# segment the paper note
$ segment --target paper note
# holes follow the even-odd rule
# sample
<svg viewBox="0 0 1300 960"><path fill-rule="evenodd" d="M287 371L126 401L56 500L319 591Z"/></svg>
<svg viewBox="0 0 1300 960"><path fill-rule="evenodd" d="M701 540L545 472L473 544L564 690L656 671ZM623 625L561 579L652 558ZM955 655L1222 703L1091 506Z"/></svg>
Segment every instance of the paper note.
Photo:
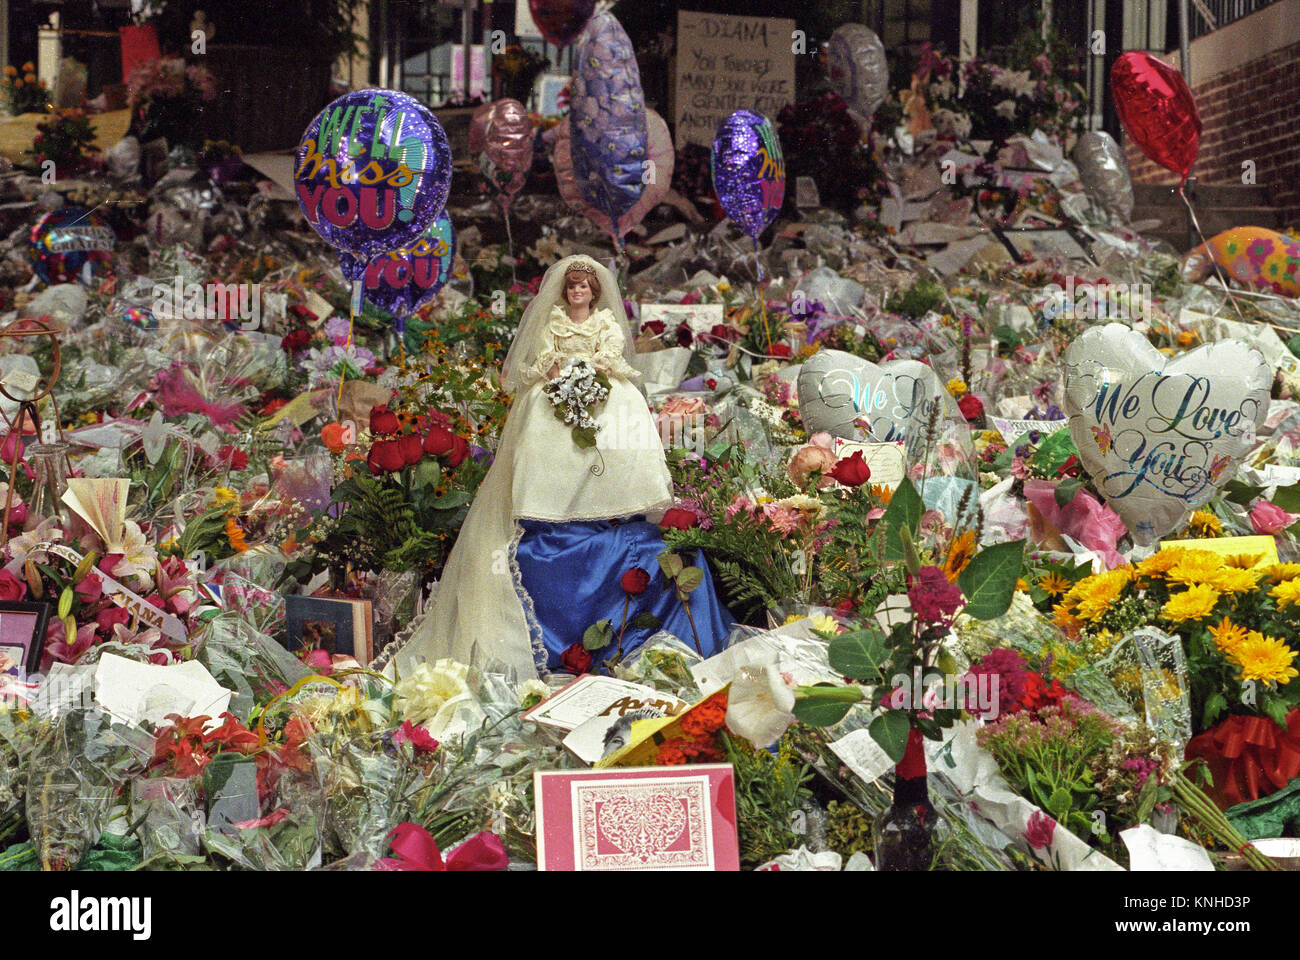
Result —
<svg viewBox="0 0 1300 960"><path fill-rule="evenodd" d="M1033 431L1037 431L1046 436L1068 427L1068 421L1064 419L1051 421L1016 419L1006 419L992 416L991 420L996 430L1001 434L1008 445L1014 444L1018 438Z"/></svg>
<svg viewBox="0 0 1300 960"><path fill-rule="evenodd" d="M1279 563L1279 558L1275 539L1270 535L1166 541L1161 542L1160 549L1179 548L1207 550L1222 556L1262 554L1260 561L1254 566L1257 568Z"/></svg>
<svg viewBox="0 0 1300 960"><path fill-rule="evenodd" d="M214 718L227 710L232 692L220 686L200 662L192 661L166 666L142 663L112 654L103 654L96 667L94 677L94 695L101 708L121 722L134 726L146 721L158 725L167 723L166 715L174 713L189 717L205 715ZM207 727L219 726L221 722L214 719Z"/></svg>

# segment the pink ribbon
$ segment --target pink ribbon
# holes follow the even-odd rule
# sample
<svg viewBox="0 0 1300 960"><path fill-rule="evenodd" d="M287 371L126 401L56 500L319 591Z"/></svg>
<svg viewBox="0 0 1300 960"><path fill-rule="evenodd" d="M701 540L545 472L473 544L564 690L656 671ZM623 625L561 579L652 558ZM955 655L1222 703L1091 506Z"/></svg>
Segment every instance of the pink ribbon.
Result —
<svg viewBox="0 0 1300 960"><path fill-rule="evenodd" d="M500 838L488 832L481 832L460 845L444 860L436 842L421 825L405 821L390 832L390 848L398 856L376 860L375 869L389 871L497 871L507 869L508 858Z"/></svg>

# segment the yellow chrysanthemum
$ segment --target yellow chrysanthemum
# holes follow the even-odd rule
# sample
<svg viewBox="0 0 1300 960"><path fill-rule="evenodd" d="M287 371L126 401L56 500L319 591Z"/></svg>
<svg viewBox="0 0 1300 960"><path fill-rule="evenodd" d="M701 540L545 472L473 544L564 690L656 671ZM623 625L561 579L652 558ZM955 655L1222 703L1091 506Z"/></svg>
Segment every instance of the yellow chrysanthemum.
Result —
<svg viewBox="0 0 1300 960"><path fill-rule="evenodd" d="M1222 533L1222 524L1218 517L1211 512L1197 509L1192 515L1188 523L1189 530L1197 537L1204 538L1216 536Z"/></svg>
<svg viewBox="0 0 1300 960"><path fill-rule="evenodd" d="M1169 548L1160 550L1151 556L1141 561L1137 566L1137 573L1144 577L1161 576L1165 574L1178 563L1186 551L1184 548Z"/></svg>
<svg viewBox="0 0 1300 960"><path fill-rule="evenodd" d="M1278 583L1300 577L1300 563L1278 563L1270 566L1265 572L1265 576L1270 583Z"/></svg>
<svg viewBox="0 0 1300 960"><path fill-rule="evenodd" d="M1164 619L1179 623L1191 620L1201 620L1211 613L1220 596L1219 592L1206 584L1197 584L1185 591L1171 596L1162 609L1161 615Z"/></svg>
<svg viewBox="0 0 1300 960"><path fill-rule="evenodd" d="M1250 593L1256 589L1260 575L1252 570L1226 567L1219 571L1210 584L1222 594Z"/></svg>
<svg viewBox="0 0 1300 960"><path fill-rule="evenodd" d="M1114 570L1090 576L1076 583L1067 595L1067 599L1075 601L1077 608L1077 616L1084 620L1091 621L1101 616L1120 596L1132 578L1132 569L1127 567L1121 567Z"/></svg>
<svg viewBox="0 0 1300 960"><path fill-rule="evenodd" d="M966 393L968 389L967 385L961 378L951 378L947 384L948 391L954 395L959 397Z"/></svg>
<svg viewBox="0 0 1300 960"><path fill-rule="evenodd" d="M1245 628L1231 622L1228 618L1224 617L1218 625L1212 625L1208 628L1210 634L1220 651L1227 652L1246 639L1247 633Z"/></svg>
<svg viewBox="0 0 1300 960"><path fill-rule="evenodd" d="M1253 569L1259 565L1264 556L1261 552L1254 554L1236 554L1224 557L1224 562L1226 566L1239 569Z"/></svg>
<svg viewBox="0 0 1300 960"><path fill-rule="evenodd" d="M1081 621L1071 612L1068 602L1057 603L1053 608L1053 624L1067 632L1077 631L1082 625Z"/></svg>
<svg viewBox="0 0 1300 960"><path fill-rule="evenodd" d="M1250 631L1245 640L1237 644L1229 653L1229 659L1241 667L1241 681L1256 680L1284 685L1300 674L1292 665L1297 653L1283 642L1275 638L1263 635L1256 631Z"/></svg>
<svg viewBox="0 0 1300 960"><path fill-rule="evenodd" d="M1290 605L1300 606L1300 579L1294 579L1280 583L1269 593L1276 601L1279 608L1284 608Z"/></svg>
<svg viewBox="0 0 1300 960"><path fill-rule="evenodd" d="M1065 578L1053 572L1049 572L1040 579L1038 584L1049 596L1054 597L1064 595L1071 587L1071 582Z"/></svg>
<svg viewBox="0 0 1300 960"><path fill-rule="evenodd" d="M1211 583L1223 567L1222 558L1210 551L1196 550L1187 550L1174 566L1169 569L1166 578L1172 582L1193 585Z"/></svg>

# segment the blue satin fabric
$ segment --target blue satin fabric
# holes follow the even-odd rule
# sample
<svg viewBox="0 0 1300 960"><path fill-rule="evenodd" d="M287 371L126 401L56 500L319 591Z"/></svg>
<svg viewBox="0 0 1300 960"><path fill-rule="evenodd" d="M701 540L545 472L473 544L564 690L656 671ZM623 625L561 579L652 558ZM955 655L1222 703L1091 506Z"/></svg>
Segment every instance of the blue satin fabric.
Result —
<svg viewBox="0 0 1300 960"><path fill-rule="evenodd" d="M643 568L652 578L645 592L631 598L623 644L625 654L645 641L655 630L634 628L629 624L637 614L648 611L659 617L663 627L692 648L694 644L690 620L670 584L666 582L656 558L666 547L658 527L639 518L620 521L608 520L559 523L521 520L524 531L516 552L523 586L530 596L543 631L549 669L559 669L561 652L581 639L585 630L599 620L610 619L614 638L606 649L593 653L596 663L614 653L626 595L620 585L624 572L633 567ZM690 608L705 657L719 651L734 621L717 596L701 550L692 562L704 571L704 583L690 594Z"/></svg>

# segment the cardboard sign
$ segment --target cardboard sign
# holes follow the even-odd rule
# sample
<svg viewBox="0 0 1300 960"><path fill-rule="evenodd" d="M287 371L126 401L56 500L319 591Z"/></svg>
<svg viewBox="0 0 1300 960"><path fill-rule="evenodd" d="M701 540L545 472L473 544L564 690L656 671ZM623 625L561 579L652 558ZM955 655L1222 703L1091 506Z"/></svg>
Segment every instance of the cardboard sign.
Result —
<svg viewBox="0 0 1300 960"><path fill-rule="evenodd" d="M534 775L536 805L538 870L546 871L591 871L661 870L736 871L739 867L734 796L734 773L730 764L703 764L608 771L537 771Z"/></svg>
<svg viewBox="0 0 1300 960"><path fill-rule="evenodd" d="M680 148L690 142L710 146L720 122L737 109L749 109L774 121L781 108L794 99L794 70L793 35L796 21L788 19L742 17L678 10L674 106L676 147Z"/></svg>
<svg viewBox="0 0 1300 960"><path fill-rule="evenodd" d="M1001 434L1008 445L1014 444L1018 438L1033 431L1037 431L1045 437L1068 427L1068 420L1064 419L1048 421L1017 419L1006 419L992 416L991 420L995 429Z"/></svg>
<svg viewBox="0 0 1300 960"><path fill-rule="evenodd" d="M1262 535L1184 540L1161 541L1160 549L1179 548L1206 550L1221 556L1262 554L1261 558L1254 568L1266 567L1279 562L1279 558L1275 539L1271 536Z"/></svg>

